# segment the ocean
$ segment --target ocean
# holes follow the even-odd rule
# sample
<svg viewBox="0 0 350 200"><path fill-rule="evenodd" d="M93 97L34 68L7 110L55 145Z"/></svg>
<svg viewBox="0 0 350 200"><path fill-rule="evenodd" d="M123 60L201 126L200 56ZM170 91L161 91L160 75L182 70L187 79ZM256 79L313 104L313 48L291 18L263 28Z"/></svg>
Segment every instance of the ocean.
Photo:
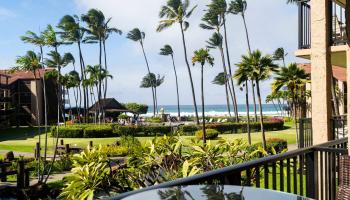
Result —
<svg viewBox="0 0 350 200"><path fill-rule="evenodd" d="M205 112L206 116L229 116L226 105L205 105ZM277 111L273 104L263 104L263 114L267 116L280 116L281 114L280 110ZM172 116L177 116L177 105L159 105L158 107L159 113L161 109L163 109L165 114L169 114ZM180 108L181 116L194 116L194 109L193 105L180 105ZM238 107L238 114L241 116L246 116L246 105L244 104L239 104ZM143 116L152 116L153 114L153 105L149 105L148 113ZM254 115L254 106L250 104L250 115ZM201 113L201 105L198 105L198 111L200 115ZM257 104L257 111L259 115L259 107ZM231 108L231 112L233 115L233 108Z"/></svg>

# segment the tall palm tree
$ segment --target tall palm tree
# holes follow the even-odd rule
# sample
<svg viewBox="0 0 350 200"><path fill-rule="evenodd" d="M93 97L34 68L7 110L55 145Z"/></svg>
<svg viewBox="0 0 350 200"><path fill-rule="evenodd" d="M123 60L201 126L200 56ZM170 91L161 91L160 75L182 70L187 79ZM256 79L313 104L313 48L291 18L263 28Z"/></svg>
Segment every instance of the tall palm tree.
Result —
<svg viewBox="0 0 350 200"><path fill-rule="evenodd" d="M156 108L158 107L157 92L157 87L159 87L164 81L165 76L161 77L158 73L157 77L154 73L149 73L145 76L144 76L141 82L140 87L143 88L152 88L153 86L155 93L155 102Z"/></svg>
<svg viewBox="0 0 350 200"><path fill-rule="evenodd" d="M246 0L234 0L230 2L230 3L228 11L233 14L236 15L241 15L241 16L243 20L247 44L249 52L249 53L253 53L251 51L250 39L249 38L248 30L246 22L245 13L247 8L247 4ZM252 95L253 96L254 110L255 121L257 121L257 110L255 94L255 86L253 81L251 81Z"/></svg>
<svg viewBox="0 0 350 200"><path fill-rule="evenodd" d="M238 113L237 99L236 97L235 86L232 77L233 77L229 50L227 33L226 22L226 18L228 13L228 6L226 2L226 0L212 0L210 4L208 5L208 9L207 13L211 13L211 15L215 16L215 15L219 17L221 22L221 26L223 27L224 34L223 32L224 41L226 52L227 63L230 83L228 87L231 87L230 93L233 104L235 119L238 123L239 120Z"/></svg>
<svg viewBox="0 0 350 200"><path fill-rule="evenodd" d="M58 105L58 111L57 109L58 115L56 132L55 143L55 149L56 149L58 145L59 133L59 125L61 116L62 114L62 118L65 122L64 111L62 107L63 103L62 98L61 75L61 68L66 67L68 64L73 63L74 59L73 55L70 53L66 53L62 56L57 52L58 42L53 42L56 40L50 40L53 41L52 44L55 49L55 51L51 51L47 54L49 58L45 59L45 64L48 66L52 67L56 67L58 71L57 74L57 83L58 89L57 87ZM48 174L45 179L44 182L45 182L45 184L49 177L54 163L56 158L56 152L55 150L54 155L50 167L48 170ZM57 37L48 37L52 39Z"/></svg>
<svg viewBox="0 0 350 200"><path fill-rule="evenodd" d="M191 72L190 65L188 59L186 41L184 32L189 28L189 22L186 20L190 17L197 6L190 8L190 4L189 0L167 0L167 3L160 8L159 17L162 19L157 27L157 31L160 32L167 28L168 28L176 23L178 23L180 27L184 53L184 56L188 72L191 86L192 95L196 119L196 123L199 124L198 112L195 93L194 85Z"/></svg>
<svg viewBox="0 0 350 200"><path fill-rule="evenodd" d="M35 82L37 79L37 74L40 74L39 70L43 67L40 61L41 59L41 55L36 53L32 51L27 51L26 55L17 58L16 61L17 67L15 67L15 70L20 70L31 71L33 74ZM39 110L39 100L38 95L36 95L36 117L38 129L39 139L38 137L39 149L41 148L41 118ZM41 161L40 150L38 150L39 154L38 163L38 172L37 170L38 176L38 182L42 182L41 169L40 171ZM35 84L36 88L35 89L37 94L39 91L38 89L38 85L37 83Z"/></svg>
<svg viewBox="0 0 350 200"><path fill-rule="evenodd" d="M84 37L85 31L85 30L80 24L80 20L78 16L65 15L60 21L58 27L58 28L62 29L62 32L60 32L61 37L63 41L69 42L76 43L78 47L79 57L80 68L81 74L80 80L82 80L86 79L85 69L85 65L81 46ZM83 104L84 110L83 114L84 118L84 123L87 118L87 109L89 106L88 88L83 87ZM81 99L80 97L79 107L81 107Z"/></svg>
<svg viewBox="0 0 350 200"><path fill-rule="evenodd" d="M115 33L119 35L123 34L122 33L122 31L116 28L110 27L109 28L109 24L111 20L111 18L107 19L103 26L102 32L103 30L102 39L103 50L105 70L106 71L108 72L107 57L106 46L106 42L108 38L109 38L111 34ZM104 98L108 97L107 96L107 78L103 80L105 80L104 91Z"/></svg>
<svg viewBox="0 0 350 200"><path fill-rule="evenodd" d="M175 77L176 85L177 99L178 115L179 120L181 116L180 113L180 104L179 95L178 78L177 73L174 60L174 53L172 47L169 45L165 45L164 47L160 49L160 55L168 56L170 55L172 60L173 68Z"/></svg>
<svg viewBox="0 0 350 200"><path fill-rule="evenodd" d="M138 28L134 28L134 29L130 31L127 35L127 38L133 41L138 42L139 42L141 47L146 64L147 70L149 75L151 72L148 60L145 52L144 45L145 33L139 29ZM153 112L154 116L156 114L156 110L159 110L156 108L155 95L155 90L153 86L150 88L152 89L153 107Z"/></svg>
<svg viewBox="0 0 350 200"><path fill-rule="evenodd" d="M205 112L204 93L204 78L203 74L204 70L204 66L206 63L212 66L214 65L214 58L210 55L209 50L210 49L200 49L196 51L195 51L193 56L192 59L192 64L194 65L197 63L199 63L201 67L201 91L202 109L202 123L203 141L204 145L206 142L206 137L205 118Z"/></svg>
<svg viewBox="0 0 350 200"><path fill-rule="evenodd" d="M283 67L277 72L273 82L272 85L272 92L274 93L281 92L283 88L283 87L287 87L290 93L293 109L295 126L296 128L296 134L297 144L299 140L298 136L297 123L297 108L298 94L304 87L307 82L309 82L310 77L308 73L307 75L304 70L298 67L296 63L292 63L287 66L288 67Z"/></svg>
<svg viewBox="0 0 350 200"><path fill-rule="evenodd" d="M274 51L273 56L274 59L277 60L282 60L284 68L285 66L286 68L285 58L288 54L287 52L286 54L284 48L280 47L281 48L278 48Z"/></svg>
<svg viewBox="0 0 350 200"><path fill-rule="evenodd" d="M260 87L260 82L266 80L270 78L271 72L277 71L278 67L273 61L272 56L266 55L262 55L261 51L257 50L256 50L246 56L242 56L242 59L241 64L246 65L251 67L251 71L250 71L249 75L251 79L255 84L257 88L257 92L259 107L260 119L260 123L262 135L262 140L263 148L266 149L266 140L264 127L264 123L262 107L262 101Z"/></svg>
<svg viewBox="0 0 350 200"><path fill-rule="evenodd" d="M77 71L73 70L68 73L68 79L70 88L73 88L73 93L76 107L77 111L77 115L80 116L80 107L78 107L78 99L81 99L81 89L80 84L81 86L81 81L79 73Z"/></svg>
<svg viewBox="0 0 350 200"><path fill-rule="evenodd" d="M27 31L27 33L23 36L21 36L21 40L25 42L25 43L29 43L39 47L40 51L41 59L40 57L40 61L42 64L44 60L43 55L43 48L46 44L45 45L45 40L42 34L38 35L35 33L31 31ZM47 148L48 130L48 126L47 107L47 103L46 86L46 82L44 77L42 77L41 76L43 85L44 105L44 125L45 133L44 152L44 160L46 160L47 154ZM45 70L45 66L43 65L41 65L43 70ZM41 74L39 72L39 77L40 79Z"/></svg>
<svg viewBox="0 0 350 200"><path fill-rule="evenodd" d="M224 74L224 78L226 97L227 109L230 116L231 116L230 107L229 91L228 86L229 82L228 79L228 75L226 67L224 54L223 45L223 39L220 33L216 32L212 35L212 36L207 42L208 46L206 47L210 48L217 49L219 50L221 55L222 63Z"/></svg>
<svg viewBox="0 0 350 200"><path fill-rule="evenodd" d="M237 64L238 67L233 76L233 78L237 80L237 84L242 86L241 90L242 88L242 91L244 86L245 90L245 96L246 106L247 124L248 142L251 146L252 142L251 135L250 123L250 119L249 96L249 90L248 83L250 74L249 74L251 70L251 66L246 63L241 63Z"/></svg>
<svg viewBox="0 0 350 200"><path fill-rule="evenodd" d="M95 9L90 9L87 13L82 15L81 18L87 25L87 29L85 29L88 34L89 34L85 39L85 41L97 41L99 45L99 69L101 72L102 68L102 55L104 31L105 20L106 20L104 15L102 11ZM98 101L100 101L102 97L102 80L97 80L99 81L98 86Z"/></svg>

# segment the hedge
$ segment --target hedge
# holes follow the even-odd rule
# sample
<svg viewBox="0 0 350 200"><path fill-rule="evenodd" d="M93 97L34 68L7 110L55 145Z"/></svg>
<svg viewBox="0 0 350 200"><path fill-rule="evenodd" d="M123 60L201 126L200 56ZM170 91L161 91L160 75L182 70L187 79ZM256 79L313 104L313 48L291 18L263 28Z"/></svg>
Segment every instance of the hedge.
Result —
<svg viewBox="0 0 350 200"><path fill-rule="evenodd" d="M288 148L288 144L286 140L278 138L271 138L266 140L266 145L267 151L268 153L272 153L272 147L274 148L277 154L282 152L284 150ZM258 148L258 147L262 147L262 142L252 145Z"/></svg>
<svg viewBox="0 0 350 200"><path fill-rule="evenodd" d="M171 126L154 126L156 125L150 126L130 126L132 125L126 126L114 125L114 126L113 130L116 135L123 136L127 135L134 136L150 136L163 135L170 134L172 133L172 129Z"/></svg>
<svg viewBox="0 0 350 200"><path fill-rule="evenodd" d="M219 133L217 130L213 129L206 129L206 139L214 139L218 137ZM203 131L201 130L197 130L195 134L196 138L200 140L203 139Z"/></svg>
<svg viewBox="0 0 350 200"><path fill-rule="evenodd" d="M113 132L112 126L110 125L98 125L80 124L78 125L60 126L59 129L59 137L62 138L97 138L110 137L114 137L115 135ZM56 126L52 127L51 128L51 137L55 137L57 128Z"/></svg>
<svg viewBox="0 0 350 200"><path fill-rule="evenodd" d="M246 133L247 131L247 127L246 123L234 123L231 122L227 123L221 123L207 124L206 127L208 129L213 129L217 130L220 134L227 133ZM269 131L282 130L284 127L284 122L281 120L276 120L272 121L265 121L264 123L264 127L265 131ZM185 135L193 135L196 131L201 129L201 126L191 125L184 125L180 127L180 132ZM251 131L255 132L260 131L261 127L259 122L252 122L251 124L250 122L250 127Z"/></svg>

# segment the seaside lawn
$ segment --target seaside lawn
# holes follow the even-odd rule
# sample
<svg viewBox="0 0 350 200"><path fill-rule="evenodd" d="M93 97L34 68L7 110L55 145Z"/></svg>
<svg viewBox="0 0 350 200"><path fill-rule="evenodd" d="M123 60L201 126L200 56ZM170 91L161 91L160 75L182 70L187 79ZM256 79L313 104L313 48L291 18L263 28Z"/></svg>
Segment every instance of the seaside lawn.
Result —
<svg viewBox="0 0 350 200"><path fill-rule="evenodd" d="M4 151L6 150L10 151L23 152L33 153L36 142L38 142L39 135L35 133L37 128L11 128L9 129L0 130L0 150ZM89 143L89 141L93 141L95 145L104 145L111 144L119 138L113 137L111 138L64 138L64 143L80 147L86 147ZM286 123L287 128L285 130L275 131L266 132L266 138L279 138L287 140L288 145L292 145L296 143L295 130L290 123ZM247 141L247 134L246 133L242 134L223 134L219 135L219 137L227 140L240 139ZM255 143L261 142L261 132L253 132L252 135L252 142ZM146 144L151 141L155 137L137 137L142 144ZM48 137L49 154L53 152L52 150L54 142L54 138ZM191 138L194 138L194 136L181 136L185 142L189 142ZM40 134L42 144L43 146L44 142L45 134ZM214 144L218 141L218 139L210 141Z"/></svg>

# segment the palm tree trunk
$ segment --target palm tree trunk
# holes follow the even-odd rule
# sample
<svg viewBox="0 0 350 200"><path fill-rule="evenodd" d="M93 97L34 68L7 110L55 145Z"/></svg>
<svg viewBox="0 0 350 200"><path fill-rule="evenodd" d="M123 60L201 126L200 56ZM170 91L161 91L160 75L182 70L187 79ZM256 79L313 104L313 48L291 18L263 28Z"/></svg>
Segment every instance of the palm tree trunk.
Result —
<svg viewBox="0 0 350 200"><path fill-rule="evenodd" d="M47 157L48 139L48 125L47 102L46 85L46 83L45 76L42 77L43 88L44 100L44 119L45 133L44 150L44 160L45 162ZM44 47L40 46L41 60L42 63L44 61L43 52L43 48ZM46 66L42 65L42 69L45 71L45 67ZM44 173L42 176L41 180L43 180ZM39 78L41 79L40 76L40 72L39 74ZM46 167L44 163L44 168ZM45 75L46 74L44 73L43 75Z"/></svg>
<svg viewBox="0 0 350 200"><path fill-rule="evenodd" d="M185 60L188 71L189 76L190 80L191 87L193 100L194 108L195 110L196 122L198 126L199 124L198 110L197 108L195 92L194 85L192 77L192 75L190 67L188 60L187 54L187 50L185 38L183 26L182 22L180 22L181 33L182 35L182 40L184 52Z"/></svg>
<svg viewBox="0 0 350 200"><path fill-rule="evenodd" d="M147 69L149 74L151 74L151 73L147 57L144 49L143 43L144 42L140 41L141 46L144 57L146 64ZM153 85L151 88L152 90L153 106L153 114L155 117L156 113L156 108L155 93Z"/></svg>
<svg viewBox="0 0 350 200"><path fill-rule="evenodd" d="M253 80L251 80L252 93L253 101L254 110L255 122L259 121L258 120L257 113L257 107L255 95L255 88Z"/></svg>
<svg viewBox="0 0 350 200"><path fill-rule="evenodd" d="M246 79L245 83L246 95L245 94L246 104L246 109L247 121L247 125L248 141L249 145L253 144L252 143L251 135L250 126L250 116L249 101L249 95L248 82Z"/></svg>
<svg viewBox="0 0 350 200"><path fill-rule="evenodd" d="M155 102L156 112L158 115L158 103L157 99L158 101L157 96L157 88L155 85L154 89L155 93L154 91L155 97Z"/></svg>
<svg viewBox="0 0 350 200"><path fill-rule="evenodd" d="M293 112L295 126L296 136L296 141L297 145L300 145L299 138L297 122L297 103L295 95L296 96L292 91L292 95L293 99L292 97L293 110L294 114ZM300 134L302 134L301 132Z"/></svg>
<svg viewBox="0 0 350 200"><path fill-rule="evenodd" d="M224 52L222 47L223 46L219 47L220 52L222 61L223 68L225 77L224 78L225 84L226 100L227 108L229 115L230 116L231 116L230 101L228 91L228 84L230 84L228 80L227 79L227 70L225 65L225 61Z"/></svg>
<svg viewBox="0 0 350 200"><path fill-rule="evenodd" d="M232 77L232 71L230 59L228 44L227 32L226 25L226 21L225 17L223 17L224 35L225 44L227 60L229 70L230 80L232 91L232 95L231 95L234 111L236 123L237 122L239 121L238 112L238 108L236 95L233 81Z"/></svg>
<svg viewBox="0 0 350 200"><path fill-rule="evenodd" d="M41 182L41 173L40 169L41 169L40 165L41 161L41 152L40 154L41 148L41 123L39 109L39 104L38 91L38 87L36 75L36 70L33 70L34 79L35 81L36 99L36 117L38 129L38 137L39 149L37 149L38 161L38 182Z"/></svg>
<svg viewBox="0 0 350 200"><path fill-rule="evenodd" d="M248 47L249 53L251 53L251 49L249 35L247 26L244 13L242 13L242 17L244 25L246 36L247 43Z"/></svg>
<svg viewBox="0 0 350 200"><path fill-rule="evenodd" d="M203 75L204 67L202 64L201 69L201 91L202 107L202 125L203 139L203 143L206 144L206 135L205 118L205 111L204 94L204 79Z"/></svg>
<svg viewBox="0 0 350 200"><path fill-rule="evenodd" d="M256 80L257 92L259 104L260 118L261 131L262 135L262 141L263 147L266 151L266 139L264 127L263 113L262 110L262 101L260 93L260 89L259 82L260 81Z"/></svg>
<svg viewBox="0 0 350 200"><path fill-rule="evenodd" d="M79 58L80 62L81 74L81 81L84 82L82 81L86 80L86 75L85 71L84 62L82 54L81 45L80 41L78 41ZM84 112L83 114L84 118L83 122L85 123L87 118L88 100L88 89L85 87L83 87L83 98ZM80 106L81 108L81 103Z"/></svg>
<svg viewBox="0 0 350 200"><path fill-rule="evenodd" d="M177 98L178 115L179 121L181 117L180 111L180 107L179 94L178 80L177 73L175 65L174 58L173 54L171 54L171 55L173 66L175 77L176 84Z"/></svg>
<svg viewBox="0 0 350 200"><path fill-rule="evenodd" d="M276 110L277 114L278 115L279 115L279 111L274 101L275 100L271 100L271 101L273 105L275 110Z"/></svg>
<svg viewBox="0 0 350 200"><path fill-rule="evenodd" d="M104 56L105 70L108 71L107 62L106 48L106 44L104 39L103 42L103 46ZM105 87L104 94L104 98L106 98L107 92L107 76L105 79Z"/></svg>
<svg viewBox="0 0 350 200"><path fill-rule="evenodd" d="M100 116L102 108L101 107L100 102L102 101L100 101L102 97L102 80L100 76L99 75L98 90L98 118L100 123ZM99 42L99 72L101 75L102 69L102 40L100 37Z"/></svg>

